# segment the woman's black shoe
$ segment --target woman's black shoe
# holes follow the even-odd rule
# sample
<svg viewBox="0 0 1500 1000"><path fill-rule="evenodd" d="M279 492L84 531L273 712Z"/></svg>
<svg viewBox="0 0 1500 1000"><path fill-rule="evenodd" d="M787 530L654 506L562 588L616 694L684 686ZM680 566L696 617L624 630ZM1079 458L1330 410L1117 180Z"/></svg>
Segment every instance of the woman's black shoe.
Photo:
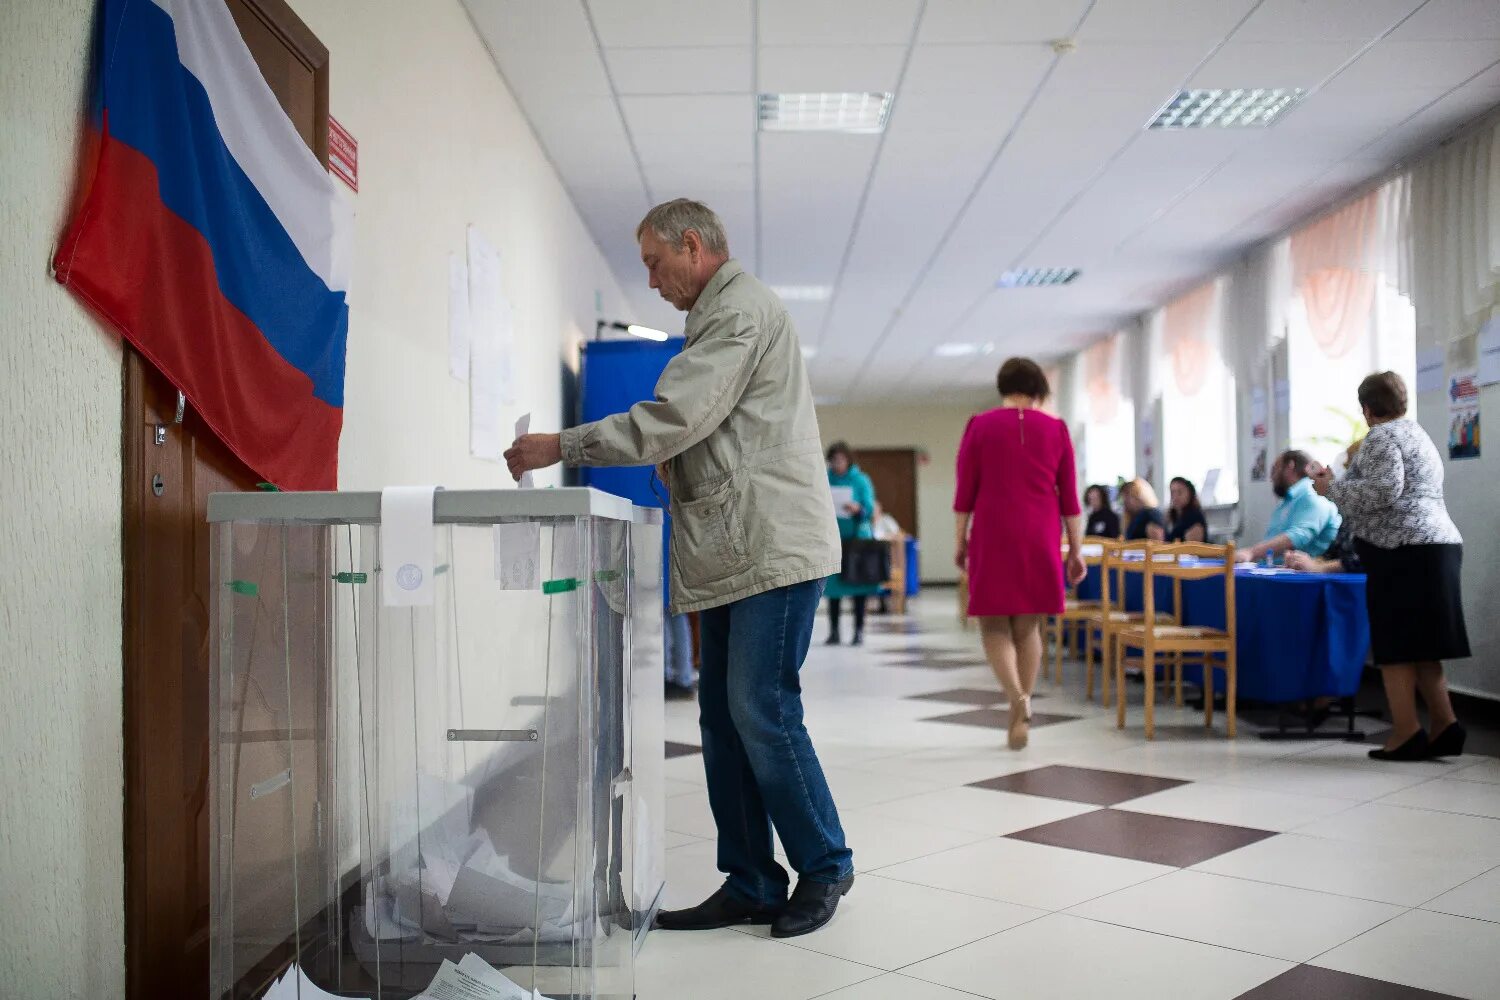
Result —
<svg viewBox="0 0 1500 1000"><path fill-rule="evenodd" d="M1430 754L1430 744L1425 730L1418 730L1412 737L1393 750L1388 751L1382 748L1368 751L1368 758L1385 761L1417 761L1429 759Z"/></svg>
<svg viewBox="0 0 1500 1000"><path fill-rule="evenodd" d="M1466 739L1466 730L1456 721L1449 725L1436 736L1431 739L1428 752L1430 757L1439 757L1458 756L1462 755Z"/></svg>
<svg viewBox="0 0 1500 1000"><path fill-rule="evenodd" d="M838 630L833 630L826 640L824 645L831 646L836 646L840 644L840 636Z"/></svg>

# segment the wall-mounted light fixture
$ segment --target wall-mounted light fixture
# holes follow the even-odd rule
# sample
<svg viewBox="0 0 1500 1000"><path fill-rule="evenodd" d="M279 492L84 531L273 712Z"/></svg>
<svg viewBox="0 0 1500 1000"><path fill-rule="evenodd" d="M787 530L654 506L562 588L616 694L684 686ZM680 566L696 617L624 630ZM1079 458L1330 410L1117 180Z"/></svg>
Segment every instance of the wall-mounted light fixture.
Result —
<svg viewBox="0 0 1500 1000"><path fill-rule="evenodd" d="M664 342L670 337L666 332L648 327L616 321L608 321L600 319L596 324L596 340L602 339L603 331L607 328L626 332L630 335L643 339L658 342Z"/></svg>

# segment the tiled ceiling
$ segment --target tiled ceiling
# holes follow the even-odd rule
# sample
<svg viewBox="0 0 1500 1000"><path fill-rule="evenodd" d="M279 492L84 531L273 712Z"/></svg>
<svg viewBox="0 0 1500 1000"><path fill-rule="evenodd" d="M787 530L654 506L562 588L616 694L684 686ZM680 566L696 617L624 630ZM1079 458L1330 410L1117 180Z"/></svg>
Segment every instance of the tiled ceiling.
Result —
<svg viewBox="0 0 1500 1000"><path fill-rule="evenodd" d="M805 343L818 348L811 365L818 394L848 402L923 397L987 386L993 365L933 356L936 344L961 341L1048 358L1068 352L1215 270L1247 248L1380 174L1500 103L1500 0L465 0L474 23L634 304L637 321L679 330L682 318L647 289L632 233L649 205L678 195L701 198L723 215L735 254L771 284L833 286L829 301L788 303ZM1216 132L1147 132L1142 126L1174 92L1187 87L1302 87L1309 96L1270 129ZM894 91L891 119L885 135L758 133L754 95L766 91ZM1081 278L1062 288L996 290L999 274L1017 266L1081 267ZM1073 51L1054 51L1057 39L1074 39Z"/></svg>

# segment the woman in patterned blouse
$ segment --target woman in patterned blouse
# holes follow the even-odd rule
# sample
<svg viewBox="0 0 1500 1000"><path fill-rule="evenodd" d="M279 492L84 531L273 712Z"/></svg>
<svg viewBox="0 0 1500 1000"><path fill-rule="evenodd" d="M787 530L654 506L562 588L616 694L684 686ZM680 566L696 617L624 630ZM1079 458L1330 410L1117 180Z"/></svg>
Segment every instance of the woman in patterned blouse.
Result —
<svg viewBox="0 0 1500 1000"><path fill-rule="evenodd" d="M1466 733L1456 718L1447 692L1441 660L1470 656L1461 596L1462 539L1444 504L1442 460L1429 435L1406 415L1408 393L1401 377L1391 371L1368 376L1359 387L1358 398L1370 430L1342 478L1335 480L1330 470L1319 466L1314 473L1315 490L1335 503L1347 522L1352 522L1356 548L1367 575L1367 597L1373 658L1382 675L1393 726L1384 748L1370 751L1370 757L1385 760L1415 760L1462 754ZM1415 699L1419 691L1428 711L1432 737L1421 727Z"/></svg>

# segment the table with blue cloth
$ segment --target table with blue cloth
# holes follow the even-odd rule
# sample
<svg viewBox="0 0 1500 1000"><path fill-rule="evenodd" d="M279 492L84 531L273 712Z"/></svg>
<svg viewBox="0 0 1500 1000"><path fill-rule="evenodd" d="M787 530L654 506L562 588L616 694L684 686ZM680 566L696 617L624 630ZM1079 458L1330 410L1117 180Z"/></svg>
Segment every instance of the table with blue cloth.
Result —
<svg viewBox="0 0 1500 1000"><path fill-rule="evenodd" d="M1285 703L1323 697L1352 697L1358 690L1368 647L1369 628L1365 602L1365 577L1357 574L1317 574L1246 566L1236 570L1237 693L1240 698L1271 703ZM1216 575L1205 580L1182 581L1183 624L1224 629L1224 578ZM1125 611L1143 611L1143 573L1125 573ZM1173 579L1154 577L1155 603L1159 613L1173 610ZM1090 566L1087 578L1079 584L1077 597L1083 601L1100 599L1100 566ZM1200 685L1202 672L1196 666L1184 666L1184 680Z"/></svg>

